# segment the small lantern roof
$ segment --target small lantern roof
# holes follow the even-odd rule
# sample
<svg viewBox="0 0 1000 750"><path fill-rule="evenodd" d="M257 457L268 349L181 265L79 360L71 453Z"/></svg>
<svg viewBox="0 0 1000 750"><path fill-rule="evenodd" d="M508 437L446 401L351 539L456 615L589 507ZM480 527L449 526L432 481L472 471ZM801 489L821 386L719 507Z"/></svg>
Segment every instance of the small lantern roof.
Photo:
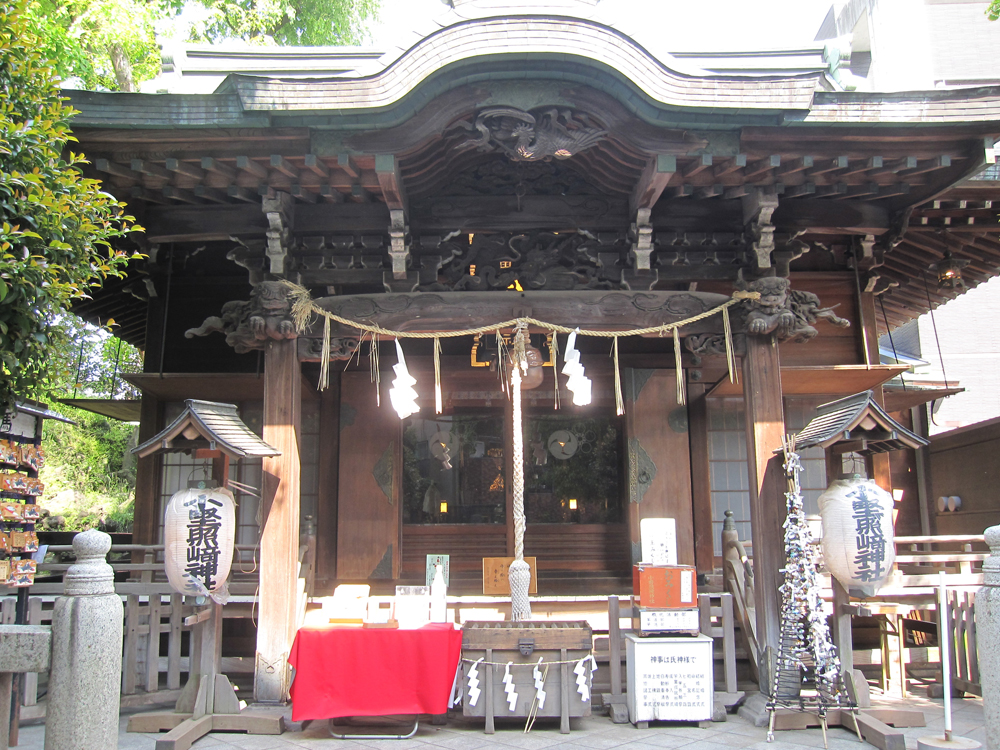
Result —
<svg viewBox="0 0 1000 750"><path fill-rule="evenodd" d="M248 457L271 457L281 455L279 451L261 439L240 419L236 404L213 402L187 398L185 409L173 422L157 435L131 450L141 458L157 452L176 452L204 448L221 451L233 459Z"/></svg>
<svg viewBox="0 0 1000 750"><path fill-rule="evenodd" d="M881 453L906 448L916 448L928 445L929 441L908 430L893 419L873 398L873 391L868 390L818 407L816 416L796 436L796 449L818 446L825 449L837 444L851 451L863 454Z"/></svg>

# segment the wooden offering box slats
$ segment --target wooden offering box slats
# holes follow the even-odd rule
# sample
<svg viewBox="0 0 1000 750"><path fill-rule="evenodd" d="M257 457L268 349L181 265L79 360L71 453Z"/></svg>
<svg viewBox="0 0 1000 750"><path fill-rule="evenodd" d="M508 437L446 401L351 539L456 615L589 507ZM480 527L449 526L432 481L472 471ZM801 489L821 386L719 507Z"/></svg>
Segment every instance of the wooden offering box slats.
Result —
<svg viewBox="0 0 1000 750"><path fill-rule="evenodd" d="M532 667L542 658L541 671L549 664L544 686L547 695L544 706L537 711L538 717L560 717L560 732L569 733L569 718L591 715L591 701L583 701L577 688L573 665L592 652L592 631L585 621L565 621L561 622L467 622L463 628L463 678L467 684L469 670L475 660L482 658L485 662L478 667L481 693L476 706L471 706L466 693L463 709L464 716L483 716L486 720L486 734L495 732L495 718L527 718L536 694ZM503 684L504 666L512 661L511 673L519 697L514 709L510 710ZM521 645L531 642L531 655L523 655ZM588 685L591 677L588 664Z"/></svg>

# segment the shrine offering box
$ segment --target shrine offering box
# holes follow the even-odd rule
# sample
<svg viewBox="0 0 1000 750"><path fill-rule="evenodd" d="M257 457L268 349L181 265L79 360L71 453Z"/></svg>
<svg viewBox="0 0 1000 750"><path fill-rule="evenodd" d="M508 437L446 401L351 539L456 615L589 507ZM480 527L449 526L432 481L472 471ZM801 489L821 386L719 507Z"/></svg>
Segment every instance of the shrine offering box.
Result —
<svg viewBox="0 0 1000 750"><path fill-rule="evenodd" d="M468 622L463 626L462 665L465 694L463 705L464 716L486 716L486 732L492 733L494 718L526 717L536 694L532 668L542 659L541 672L549 665L544 681L545 703L537 712L538 717L561 717L562 732L569 732L569 718L591 716L591 700L585 701L578 689L574 668L579 661L592 653L592 630L585 621L553 622L505 622ZM485 662L503 665L513 662L510 672L519 698L512 711L508 702L503 681L504 666L491 666ZM477 666L480 694L475 706L470 705L468 677L476 659L484 660ZM585 672L589 687L591 675L589 661Z"/></svg>
<svg viewBox="0 0 1000 750"><path fill-rule="evenodd" d="M695 637L639 637L633 634L626 634L627 672L627 705L630 721L636 723L658 720L669 721L706 721L712 719L714 682L713 669L712 638L702 635Z"/></svg>
<svg viewBox="0 0 1000 750"><path fill-rule="evenodd" d="M633 567L633 593L639 607L663 609L697 608L696 570L690 566L659 566L640 563Z"/></svg>

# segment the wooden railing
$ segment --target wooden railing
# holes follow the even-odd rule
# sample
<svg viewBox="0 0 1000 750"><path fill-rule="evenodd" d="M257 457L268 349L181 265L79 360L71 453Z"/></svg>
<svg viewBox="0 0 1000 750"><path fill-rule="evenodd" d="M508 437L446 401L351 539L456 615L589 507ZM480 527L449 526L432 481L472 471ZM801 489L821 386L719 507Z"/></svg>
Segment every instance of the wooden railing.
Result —
<svg viewBox="0 0 1000 750"><path fill-rule="evenodd" d="M189 657L184 654L185 633L190 632L198 606L172 590L165 577L162 545L114 545L109 556L117 578L128 577L115 583L116 592L122 597L124 609L122 674L122 708L171 703L179 697L183 682L181 676L189 671ZM237 545L230 582L231 603L222 609L225 619L250 617L256 601L258 569L256 565L257 547ZM313 588L316 539L313 533L302 537L299 550L299 576L297 586L298 625L302 623ZM42 581L31 587L27 613L28 624L51 624L54 599L63 592L63 583ZM27 674L24 681L22 719L44 717L44 703L38 703L48 677L44 674ZM230 674L254 672L253 657L223 657L221 672ZM15 621L15 597L6 595L0 601L0 621L6 624ZM39 572L62 573L69 569L71 562L40 563ZM72 546L48 547L50 552L72 555Z"/></svg>
<svg viewBox="0 0 1000 750"><path fill-rule="evenodd" d="M752 679L756 681L758 677L758 650L753 569L747 550L751 545L749 541L740 541L732 519L732 511L727 511L722 533L723 555L723 572L724 590L732 594L736 620L740 627L740 635L747 655Z"/></svg>
<svg viewBox="0 0 1000 750"><path fill-rule="evenodd" d="M983 584L982 563L989 555L982 535L895 536L896 557L894 573L873 599L883 603L897 603L929 608L935 607L940 571L946 572L949 591L949 647L951 654L952 682L956 690L981 695L977 652L974 608L975 588ZM757 678L757 652L752 560L748 554L749 542L740 540L731 519L729 511L722 535L723 551L723 578L725 590L733 594L733 604L754 679ZM824 574L821 578L825 586L822 596L827 601L834 599L829 577Z"/></svg>

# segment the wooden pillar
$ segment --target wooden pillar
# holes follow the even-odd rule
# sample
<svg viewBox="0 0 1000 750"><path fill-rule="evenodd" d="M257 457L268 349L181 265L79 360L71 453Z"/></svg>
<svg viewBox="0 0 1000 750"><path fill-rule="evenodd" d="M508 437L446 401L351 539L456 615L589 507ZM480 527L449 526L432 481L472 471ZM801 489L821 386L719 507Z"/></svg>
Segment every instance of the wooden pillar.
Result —
<svg viewBox="0 0 1000 750"><path fill-rule="evenodd" d="M786 514L784 497L785 485L781 456L772 452L781 448L784 425L778 346L774 335L762 336L747 335L747 349L742 365L746 411L747 454L752 536L752 550L755 585L757 640L761 653L761 690L768 693L772 687L763 683L768 670L763 659L765 647L770 647L776 655L779 635L779 598L780 570L784 564L783 525Z"/></svg>
<svg viewBox="0 0 1000 750"><path fill-rule="evenodd" d="M254 696L258 703L283 703L287 698L290 676L287 659L298 624L296 620L300 498L300 464L298 438L301 412L301 374L295 339L268 340L265 349L265 386L263 439L281 452L280 456L263 459L263 501L259 601Z"/></svg>
<svg viewBox="0 0 1000 750"><path fill-rule="evenodd" d="M714 570L714 554L709 453L708 414L706 393L707 387L701 383L689 383L688 388L688 400L689 442L691 461L691 485L696 569L699 574L711 574Z"/></svg>
<svg viewBox="0 0 1000 750"><path fill-rule="evenodd" d="M317 545L316 566L316 579L322 586L331 585L336 578L337 528L339 465L340 409L340 371L330 372L329 387L320 394L319 477L319 493L316 512Z"/></svg>
<svg viewBox="0 0 1000 750"><path fill-rule="evenodd" d="M875 365L880 364L879 346L877 326L875 294L862 292L860 296L860 303L864 324L863 335L867 344L866 348L868 360L865 364ZM871 457L871 471L870 478L886 491L891 493L892 487L889 453L878 453ZM880 406L884 407L884 398L882 385L872 388L874 399Z"/></svg>
<svg viewBox="0 0 1000 750"><path fill-rule="evenodd" d="M153 454L136 460L136 478L133 525L133 542L137 544L157 544L157 532L159 524L160 468L162 458L161 454ZM159 432L161 411L159 399L147 393L142 396L140 410L140 424L137 444L141 445ZM143 562L141 553L136 553L133 557L134 562Z"/></svg>

